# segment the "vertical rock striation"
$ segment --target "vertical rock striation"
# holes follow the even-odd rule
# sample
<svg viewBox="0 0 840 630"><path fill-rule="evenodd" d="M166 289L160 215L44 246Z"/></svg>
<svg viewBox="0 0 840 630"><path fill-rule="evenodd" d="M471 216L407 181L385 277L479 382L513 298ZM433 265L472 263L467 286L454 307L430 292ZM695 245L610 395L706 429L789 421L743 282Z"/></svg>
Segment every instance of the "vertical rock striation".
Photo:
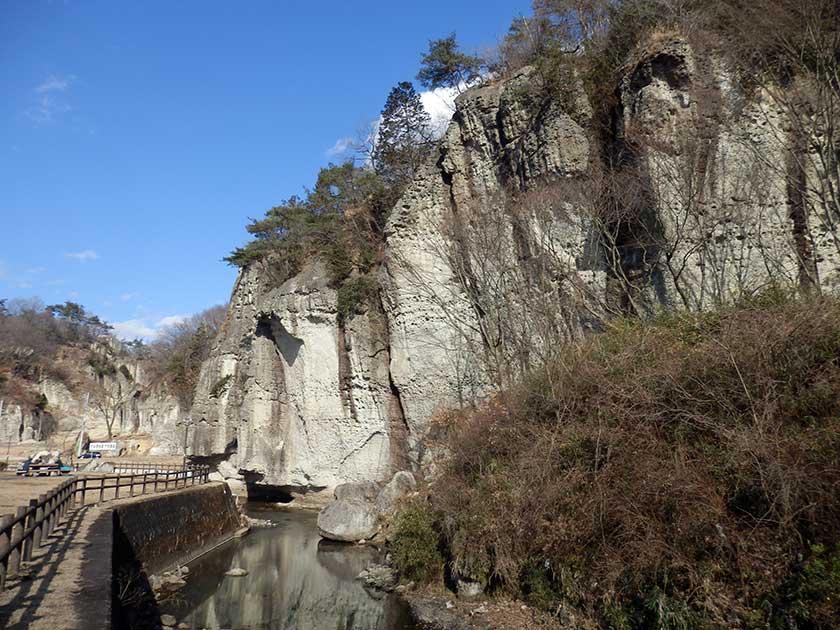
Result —
<svg viewBox="0 0 840 630"><path fill-rule="evenodd" d="M392 395L388 372L388 347L381 320L373 313L356 316L345 324L339 322L335 291L328 286L325 269L314 262L303 271L277 288L270 288L266 270L256 265L242 272L234 289L230 308L212 357L203 365L193 411L194 432L192 451L193 455L223 457L246 474L246 480L297 490L323 489L345 481L385 478L392 469Z"/></svg>
<svg viewBox="0 0 840 630"><path fill-rule="evenodd" d="M442 409L463 405L515 380L523 371L562 352L558 339L572 339L600 327L611 314L631 312L644 315L666 308L703 309L779 283L832 290L840 284L839 218L812 193L822 173L807 158L813 142L796 136L772 92L743 90L714 50L697 53L684 37L662 35L636 52L617 88L611 131L596 130L590 105L577 84L548 99L533 68L462 94L438 152L422 169L390 214L380 281L381 307L341 322L324 270L316 263L276 288L267 269L255 264L239 273L225 324L211 358L204 364L193 414L192 454L229 461L251 481L293 489L321 489L349 481L385 479L393 470L417 466L425 460L430 419Z"/></svg>

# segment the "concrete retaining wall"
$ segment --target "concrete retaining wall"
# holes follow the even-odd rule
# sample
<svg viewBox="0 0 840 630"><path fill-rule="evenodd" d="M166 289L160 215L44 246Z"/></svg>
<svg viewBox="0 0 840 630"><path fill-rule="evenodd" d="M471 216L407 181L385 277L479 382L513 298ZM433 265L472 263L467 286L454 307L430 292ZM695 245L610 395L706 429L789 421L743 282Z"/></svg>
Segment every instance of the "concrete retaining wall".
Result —
<svg viewBox="0 0 840 630"><path fill-rule="evenodd" d="M229 488L225 483L211 483L176 492L157 495L131 501L113 508L115 540L115 568L124 564L126 560L139 562L146 574L150 575L167 569L180 563L184 563L232 536L241 527L240 516Z"/></svg>

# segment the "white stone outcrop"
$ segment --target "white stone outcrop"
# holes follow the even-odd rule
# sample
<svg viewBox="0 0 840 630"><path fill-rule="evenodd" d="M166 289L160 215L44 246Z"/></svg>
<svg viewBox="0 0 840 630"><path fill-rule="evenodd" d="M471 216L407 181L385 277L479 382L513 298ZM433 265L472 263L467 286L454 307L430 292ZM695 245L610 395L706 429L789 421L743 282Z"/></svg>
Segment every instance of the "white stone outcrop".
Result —
<svg viewBox="0 0 840 630"><path fill-rule="evenodd" d="M315 262L297 276L275 288L268 288L267 270L255 266L239 275L228 314L212 357L203 366L192 414L194 425L191 453L197 455L222 454L251 481L298 490L331 488L343 482L385 478L392 470L395 411L388 375L388 344L382 324L372 315L358 315L345 324L339 324L335 291L328 286L325 269Z"/></svg>

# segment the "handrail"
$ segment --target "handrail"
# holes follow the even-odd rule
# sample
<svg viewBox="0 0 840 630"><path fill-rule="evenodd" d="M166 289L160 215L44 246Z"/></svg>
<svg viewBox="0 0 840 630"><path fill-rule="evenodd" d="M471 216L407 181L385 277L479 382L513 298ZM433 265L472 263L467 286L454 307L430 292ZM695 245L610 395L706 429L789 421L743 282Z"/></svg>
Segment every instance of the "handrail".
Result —
<svg viewBox="0 0 840 630"><path fill-rule="evenodd" d="M97 459L93 460L79 460L74 465L76 472L84 472L84 466L91 462L98 462L110 464L114 467L114 472L151 472L180 471L196 467L196 465L190 464L162 464L147 462L124 462L108 460Z"/></svg>
<svg viewBox="0 0 840 630"><path fill-rule="evenodd" d="M6 515L0 518L0 591L4 590L6 578L19 574L21 562L27 562L31 560L33 550L39 547L50 535L69 509L85 505L87 492L100 492L95 504L106 502L105 490L113 490L113 500L120 499L120 488L129 488L129 497L145 495L150 487L152 493L158 492L161 485L163 491L169 490L171 482L174 489L189 485L203 484L209 481L209 466L189 466L170 470L156 471L125 475L121 473L97 475L80 475L67 480L47 493L29 501L28 506L17 507L14 515ZM142 489L139 495L135 495L135 488Z"/></svg>

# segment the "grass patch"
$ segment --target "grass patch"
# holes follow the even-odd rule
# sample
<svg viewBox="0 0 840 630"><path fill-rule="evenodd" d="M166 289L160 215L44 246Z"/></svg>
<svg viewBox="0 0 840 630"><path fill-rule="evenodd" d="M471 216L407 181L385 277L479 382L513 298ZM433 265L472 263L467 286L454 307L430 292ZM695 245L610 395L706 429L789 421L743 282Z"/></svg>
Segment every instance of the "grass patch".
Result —
<svg viewBox="0 0 840 630"><path fill-rule="evenodd" d="M399 513L394 522L392 533L389 537L389 548L395 566L401 578L419 583L428 583L442 576L443 564L443 557L439 549L439 535L436 528L435 518L429 506L415 502Z"/></svg>

